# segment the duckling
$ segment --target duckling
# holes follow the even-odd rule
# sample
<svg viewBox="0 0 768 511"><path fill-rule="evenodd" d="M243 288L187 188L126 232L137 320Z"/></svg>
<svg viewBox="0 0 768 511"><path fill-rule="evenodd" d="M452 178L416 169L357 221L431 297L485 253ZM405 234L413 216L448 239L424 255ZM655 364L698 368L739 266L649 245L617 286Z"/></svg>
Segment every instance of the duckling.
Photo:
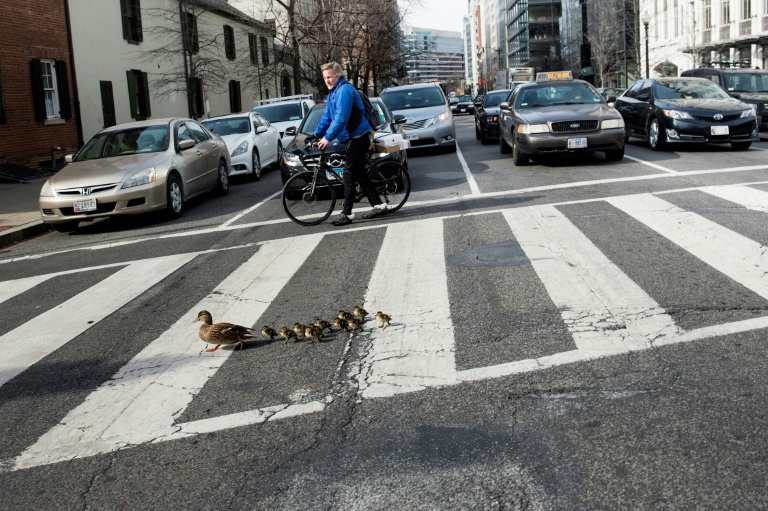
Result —
<svg viewBox="0 0 768 511"><path fill-rule="evenodd" d="M243 348L243 339L247 339L255 337L250 332L255 329L243 326L224 322L214 324L210 312L204 310L199 312L196 318L193 322L202 321L198 334L201 339L210 344L215 344L215 347L204 350L209 353L215 351L223 344L232 344L239 343L241 351Z"/></svg>
<svg viewBox="0 0 768 511"><path fill-rule="evenodd" d="M391 317L388 315L380 311L379 310L376 314L376 316L377 320L382 323L379 327L383 327L390 324Z"/></svg>
<svg viewBox="0 0 768 511"><path fill-rule="evenodd" d="M337 318L341 319L345 321L349 319L349 318L353 316L347 312L343 310L340 310L338 313Z"/></svg>
<svg viewBox="0 0 768 511"><path fill-rule="evenodd" d="M318 318L314 320L314 325L318 327L319 328L321 332L324 332L326 329L329 330L331 325L326 321Z"/></svg>
<svg viewBox="0 0 768 511"><path fill-rule="evenodd" d="M301 324L297 322L297 323L294 324L293 329L297 336L303 336L306 328L306 325Z"/></svg>
<svg viewBox="0 0 768 511"><path fill-rule="evenodd" d="M264 325L261 331L261 332L264 336L269 338L270 341L274 341L274 337L278 335L276 331L272 328L267 325Z"/></svg>
<svg viewBox="0 0 768 511"><path fill-rule="evenodd" d="M347 331L348 330L347 321L337 317L337 318L334 319L334 326L335 326L340 330L344 329L343 330Z"/></svg>
<svg viewBox="0 0 768 511"><path fill-rule="evenodd" d="M357 316L363 319L368 315L367 311L361 307L357 306L355 306L353 311L355 316Z"/></svg>
<svg viewBox="0 0 768 511"><path fill-rule="evenodd" d="M280 330L280 335L285 338L284 344L287 344L289 340L293 339L294 343L297 339L297 335L293 330L286 328L288 327L283 326Z"/></svg>
<svg viewBox="0 0 768 511"><path fill-rule="evenodd" d="M351 318L347 320L347 322L348 326L354 331L358 330L362 331L362 321L358 319L354 318Z"/></svg>
<svg viewBox="0 0 768 511"><path fill-rule="evenodd" d="M304 336L308 339L310 344L314 343L317 338L318 340L322 333L318 332L318 328L314 325L310 325L305 328Z"/></svg>

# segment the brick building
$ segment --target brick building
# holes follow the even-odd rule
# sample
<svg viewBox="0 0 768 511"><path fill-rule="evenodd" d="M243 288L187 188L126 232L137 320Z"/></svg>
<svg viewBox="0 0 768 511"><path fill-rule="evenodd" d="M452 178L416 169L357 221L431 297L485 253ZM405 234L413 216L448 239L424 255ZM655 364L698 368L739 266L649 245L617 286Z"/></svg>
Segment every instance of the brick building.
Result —
<svg viewBox="0 0 768 511"><path fill-rule="evenodd" d="M75 93L68 30L67 0L36 0L35 2L9 0L0 2L0 160L27 166L50 166L52 147L58 146L57 159L66 154L76 152L82 143L76 118Z"/></svg>

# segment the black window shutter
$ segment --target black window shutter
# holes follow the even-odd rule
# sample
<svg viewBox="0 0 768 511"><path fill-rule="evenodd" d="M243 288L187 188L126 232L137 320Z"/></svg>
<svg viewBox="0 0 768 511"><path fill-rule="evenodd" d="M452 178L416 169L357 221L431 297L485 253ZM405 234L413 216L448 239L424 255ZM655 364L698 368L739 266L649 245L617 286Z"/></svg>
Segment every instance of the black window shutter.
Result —
<svg viewBox="0 0 768 511"><path fill-rule="evenodd" d="M133 14L135 18L135 28L134 39L139 42L143 42L143 34L141 13L140 0L134 0L133 5Z"/></svg>
<svg viewBox="0 0 768 511"><path fill-rule="evenodd" d="M144 113L146 118L151 117L150 98L148 83L148 73L141 73L143 89L144 93L143 95Z"/></svg>
<svg viewBox="0 0 768 511"><path fill-rule="evenodd" d="M40 59L31 59L31 65L32 83L34 108L36 120L41 122L47 119L42 71L42 64Z"/></svg>
<svg viewBox="0 0 768 511"><path fill-rule="evenodd" d="M56 73L59 101L59 114L62 119L71 119L72 115L71 103L66 63L63 61L55 61Z"/></svg>
<svg viewBox="0 0 768 511"><path fill-rule="evenodd" d="M123 38L127 40L132 40L131 27L131 6L129 0L120 0L121 15L123 34Z"/></svg>
<svg viewBox="0 0 768 511"><path fill-rule="evenodd" d="M230 112L234 113L235 111L236 113L235 106L235 86L236 82L234 80L230 80L229 83L229 92Z"/></svg>
<svg viewBox="0 0 768 511"><path fill-rule="evenodd" d="M195 94L195 99L196 115L199 117L203 117L205 112L205 100L203 92L202 82L202 78L194 78Z"/></svg>
<svg viewBox="0 0 768 511"><path fill-rule="evenodd" d="M131 118L137 118L139 115L137 107L137 82L135 73L131 70L126 71L127 78L127 82L129 99L131 114Z"/></svg>

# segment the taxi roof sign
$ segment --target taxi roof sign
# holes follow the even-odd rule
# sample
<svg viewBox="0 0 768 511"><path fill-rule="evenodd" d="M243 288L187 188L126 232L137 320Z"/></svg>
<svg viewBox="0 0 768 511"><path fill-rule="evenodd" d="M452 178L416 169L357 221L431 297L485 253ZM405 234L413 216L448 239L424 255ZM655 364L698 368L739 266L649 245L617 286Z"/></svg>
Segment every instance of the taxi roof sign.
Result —
<svg viewBox="0 0 768 511"><path fill-rule="evenodd" d="M551 72L541 72L537 73L536 77L536 81L562 80L573 80L573 76L571 71L553 71Z"/></svg>

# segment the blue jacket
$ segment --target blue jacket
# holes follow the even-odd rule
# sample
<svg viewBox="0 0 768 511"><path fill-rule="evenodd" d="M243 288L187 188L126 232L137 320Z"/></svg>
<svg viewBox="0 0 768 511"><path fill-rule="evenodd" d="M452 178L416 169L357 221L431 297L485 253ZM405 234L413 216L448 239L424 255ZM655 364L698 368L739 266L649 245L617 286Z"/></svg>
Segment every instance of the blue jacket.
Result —
<svg viewBox="0 0 768 511"><path fill-rule="evenodd" d="M325 110L315 132L315 136L319 138L324 136L329 141L336 139L341 143L369 132L372 128L363 115L361 124L350 134L345 130L353 108L359 108L361 113L364 111L364 105L356 89L352 86L346 86L349 82L342 76L329 93Z"/></svg>

